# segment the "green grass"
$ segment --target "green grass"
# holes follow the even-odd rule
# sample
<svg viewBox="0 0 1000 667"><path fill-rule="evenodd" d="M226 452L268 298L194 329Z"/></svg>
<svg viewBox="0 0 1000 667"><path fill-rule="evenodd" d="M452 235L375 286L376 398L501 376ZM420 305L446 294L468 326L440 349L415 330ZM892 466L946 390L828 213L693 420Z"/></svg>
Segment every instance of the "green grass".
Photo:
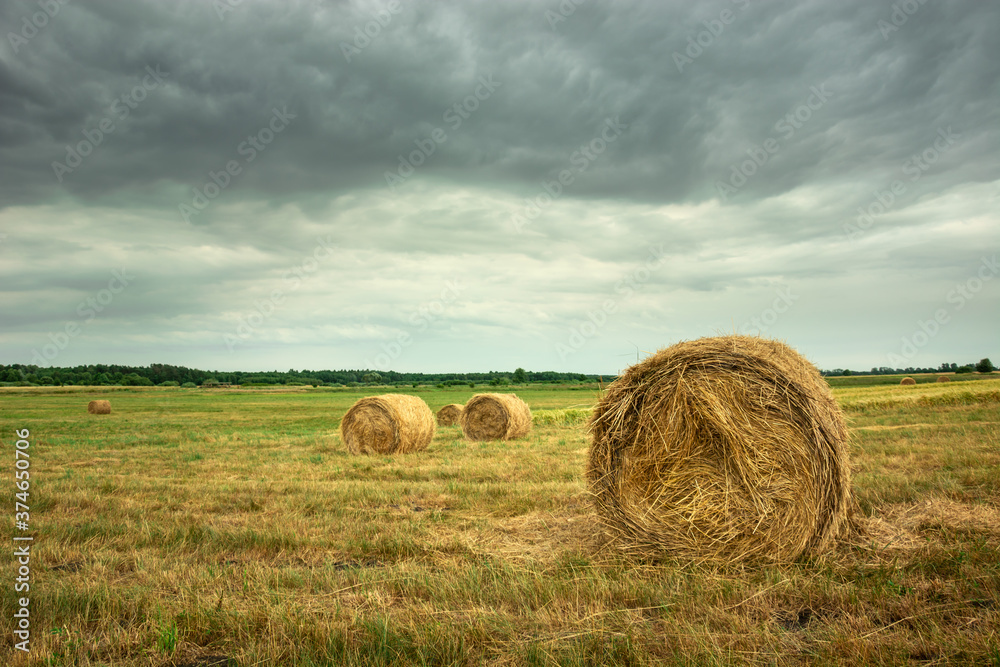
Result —
<svg viewBox="0 0 1000 667"><path fill-rule="evenodd" d="M824 378L831 387L850 387L888 385L898 385L903 378L910 377L914 379L917 384L934 383L942 376L948 377L950 382L965 382L983 380L994 380L998 378L997 374L968 373L958 374L950 373L925 373L882 375L868 375L834 376Z"/></svg>
<svg viewBox="0 0 1000 667"><path fill-rule="evenodd" d="M193 664L209 656L226 656L239 665L543 665L1000 664L1000 380L944 385L835 388L851 427L855 491L862 511L879 530L814 561L751 568L629 563L600 549L582 476L588 443L584 425L597 395L594 390L514 389L534 410L534 431L524 439L505 443L465 441L458 427L439 428L427 452L399 457L346 455L337 432L339 420L362 391L216 391L168 389L66 391L54 388L0 390L0 435L9 471L13 471L13 429L31 428L31 522L37 538L31 560L32 653L26 656L12 650L12 614L0 616L0 664L149 666ZM483 390L417 390L434 410ZM12 566L0 592L4 611L16 606ZM112 401L112 415L87 415L86 402L99 397ZM0 535L10 544L12 515ZM2 475L12 496L12 472Z"/></svg>

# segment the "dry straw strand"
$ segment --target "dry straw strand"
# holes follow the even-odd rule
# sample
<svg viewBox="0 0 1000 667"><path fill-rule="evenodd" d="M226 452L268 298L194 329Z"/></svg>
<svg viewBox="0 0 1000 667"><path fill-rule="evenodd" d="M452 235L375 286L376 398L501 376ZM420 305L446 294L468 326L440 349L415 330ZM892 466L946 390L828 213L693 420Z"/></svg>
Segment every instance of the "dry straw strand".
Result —
<svg viewBox="0 0 1000 667"><path fill-rule="evenodd" d="M432 440L435 430L434 416L427 404L419 397L402 394L388 394L359 399L347 412L341 422L340 428L342 438L349 452L353 454L388 454L413 452L425 449Z"/></svg>
<svg viewBox="0 0 1000 667"><path fill-rule="evenodd" d="M458 404L449 404L441 408L436 414L437 422L438 426L450 426L458 424L463 410L463 406Z"/></svg>
<svg viewBox="0 0 1000 667"><path fill-rule="evenodd" d="M466 404L461 414L460 423L464 434L468 439L477 441L494 440L509 440L523 437L531 431L532 417L530 409L526 403L516 395L490 393L474 395Z"/></svg>
<svg viewBox="0 0 1000 667"><path fill-rule="evenodd" d="M905 377L900 381L900 385L915 385L916 383L915 379L914 379L910 377Z"/></svg>
<svg viewBox="0 0 1000 667"><path fill-rule="evenodd" d="M109 400L95 400L89 402L87 410L89 414L111 414L111 406Z"/></svg>
<svg viewBox="0 0 1000 667"><path fill-rule="evenodd" d="M826 383L812 365L786 344L764 338L732 335L678 343L634 365L608 387L595 409L590 423L592 438L586 474L593 503L607 534L621 551L643 557L671 557L699 562L784 561L826 550L841 532L847 533L851 498L846 423Z"/></svg>

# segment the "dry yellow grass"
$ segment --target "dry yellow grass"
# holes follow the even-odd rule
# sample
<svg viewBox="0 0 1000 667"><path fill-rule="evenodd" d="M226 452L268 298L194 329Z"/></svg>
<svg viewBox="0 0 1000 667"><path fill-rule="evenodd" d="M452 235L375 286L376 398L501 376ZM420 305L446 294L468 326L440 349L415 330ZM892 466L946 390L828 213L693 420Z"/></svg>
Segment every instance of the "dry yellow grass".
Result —
<svg viewBox="0 0 1000 667"><path fill-rule="evenodd" d="M639 563L600 546L591 528L598 520L581 477L590 443L575 414L598 400L593 392L526 388L518 392L538 417L528 438L470 444L454 429L438 429L432 444L418 456L352 456L322 429L328 415L338 420L362 394L349 391L205 393L149 388L115 390L115 412L129 419L95 419L80 411L82 393L58 387L1 392L0 441L12 453L16 429L31 427L31 469L43 484L31 498L31 654L13 649L13 614L0 618L0 665L106 665L140 667L222 664L255 665L490 665L600 665L604 667L719 665L997 665L1000 585L1000 379L899 388L894 384L833 390L850 411L854 494L864 515L877 523L865 541L841 542L821 559L775 564L693 566L686 562ZM421 391L430 406L467 402L473 391ZM17 609L12 573L3 609ZM3 536L21 535L10 522Z"/></svg>
<svg viewBox="0 0 1000 667"><path fill-rule="evenodd" d="M693 561L789 560L826 550L847 522L850 499L850 475L845 421L827 386L815 368L791 348L777 341L745 336L727 336L680 343L663 350L627 370L609 388L594 410L587 476L594 504L614 545L625 552L647 556L670 556Z"/></svg>

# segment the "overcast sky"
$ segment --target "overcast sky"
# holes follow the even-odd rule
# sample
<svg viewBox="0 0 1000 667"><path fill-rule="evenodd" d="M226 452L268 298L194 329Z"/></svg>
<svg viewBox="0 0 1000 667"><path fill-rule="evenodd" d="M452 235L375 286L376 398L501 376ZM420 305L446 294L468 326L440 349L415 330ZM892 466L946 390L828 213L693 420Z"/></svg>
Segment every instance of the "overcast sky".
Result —
<svg viewBox="0 0 1000 667"><path fill-rule="evenodd" d="M640 2L587 0L486 2L354 2L233 0L38 2L0 2L0 363L178 365L223 370L375 368L414 371L558 370L613 374L648 353L681 340L736 331L782 338L823 369L934 365L1000 357L1000 3L969 1Z"/></svg>

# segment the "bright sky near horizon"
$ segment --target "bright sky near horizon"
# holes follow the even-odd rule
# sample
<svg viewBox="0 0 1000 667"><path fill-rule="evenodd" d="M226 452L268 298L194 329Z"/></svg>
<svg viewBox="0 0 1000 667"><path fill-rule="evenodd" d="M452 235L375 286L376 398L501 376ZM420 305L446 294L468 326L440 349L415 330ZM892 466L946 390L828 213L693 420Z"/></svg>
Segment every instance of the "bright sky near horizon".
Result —
<svg viewBox="0 0 1000 667"><path fill-rule="evenodd" d="M372 368L431 372L527 369L613 374L647 353L681 340L736 331L783 339L823 369L1000 361L1000 3L908 0L659 2L574 0L492 2L188 0L173 2L16 0L0 4L0 363L177 365L224 370Z"/></svg>

